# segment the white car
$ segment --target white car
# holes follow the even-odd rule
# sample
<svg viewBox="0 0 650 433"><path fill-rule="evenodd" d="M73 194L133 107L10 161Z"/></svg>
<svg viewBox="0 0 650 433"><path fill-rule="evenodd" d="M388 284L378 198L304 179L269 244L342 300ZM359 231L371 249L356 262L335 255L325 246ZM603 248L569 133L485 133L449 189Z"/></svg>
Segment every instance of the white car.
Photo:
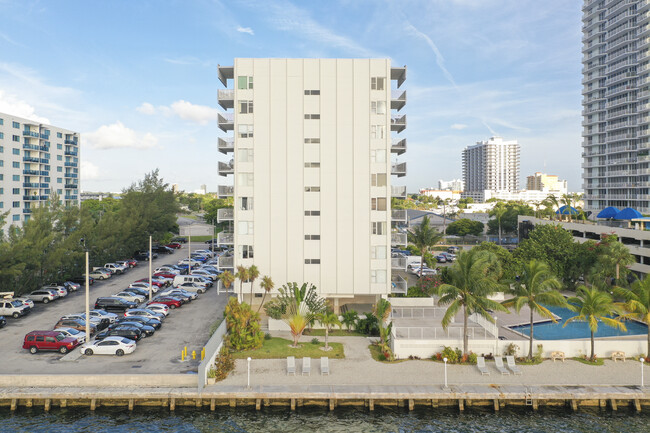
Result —
<svg viewBox="0 0 650 433"><path fill-rule="evenodd" d="M116 294L111 297L121 298L124 299L128 301L140 303L145 301L145 297L143 296L132 293L123 291Z"/></svg>
<svg viewBox="0 0 650 433"><path fill-rule="evenodd" d="M34 308L34 301L28 298L24 297L20 297L11 299L9 300L13 301L19 301L23 303L23 305L24 305L30 308Z"/></svg>
<svg viewBox="0 0 650 433"><path fill-rule="evenodd" d="M71 314L62 316L61 319L77 319L85 322L85 313L74 313L76 314ZM101 319L96 317L91 316L90 319L90 323L95 325L98 326L101 324Z"/></svg>
<svg viewBox="0 0 650 433"><path fill-rule="evenodd" d="M178 262L178 265L185 265L198 266L202 264L200 261L192 259L183 259Z"/></svg>
<svg viewBox="0 0 650 433"><path fill-rule="evenodd" d="M194 292L200 294L205 293L206 289L206 287L192 282L186 282L177 286L178 289L183 289L188 291L189 292Z"/></svg>
<svg viewBox="0 0 650 433"><path fill-rule="evenodd" d="M112 277L112 275L110 272L98 270L94 270L88 273L89 276L97 280L104 280Z"/></svg>
<svg viewBox="0 0 650 433"><path fill-rule="evenodd" d="M114 273L119 274L123 274L128 268L122 265L120 265L116 263L106 263L103 267L110 270Z"/></svg>
<svg viewBox="0 0 650 433"><path fill-rule="evenodd" d="M192 270L192 275L200 275L209 278L213 281L217 279L218 275L207 270L203 269Z"/></svg>
<svg viewBox="0 0 650 433"><path fill-rule="evenodd" d="M152 310L152 311L161 313L165 315L165 316L169 315L169 308L167 305L163 304L155 303L154 301L154 303L147 305L147 307L145 308Z"/></svg>
<svg viewBox="0 0 650 433"><path fill-rule="evenodd" d="M194 300L198 298L198 294L196 292L192 292L187 290L180 290L173 288L169 289L159 295L162 296L169 296L182 295L183 297L188 296L189 296L191 300Z"/></svg>
<svg viewBox="0 0 650 433"><path fill-rule="evenodd" d="M128 288L143 288L141 289L149 290L150 286L148 283L142 282L136 282L129 285ZM157 294L158 290L158 286L154 285L152 285L152 292Z"/></svg>
<svg viewBox="0 0 650 433"><path fill-rule="evenodd" d="M214 253L208 250L202 249L198 250L196 250L192 253L197 253L203 255L204 255L210 258L214 257Z"/></svg>
<svg viewBox="0 0 650 433"><path fill-rule="evenodd" d="M136 342L124 337L114 336L110 336L100 341L93 341L82 345L80 350L84 355L89 356L96 354L101 354L122 356L123 355L132 353L136 348Z"/></svg>
<svg viewBox="0 0 650 433"><path fill-rule="evenodd" d="M161 266L163 267L156 268L154 271L154 273L164 272L167 273L172 273L177 275L180 274L180 270L171 267L165 266Z"/></svg>
<svg viewBox="0 0 650 433"><path fill-rule="evenodd" d="M432 269L425 266L422 270L422 275L437 275L438 271L436 269ZM419 276L420 274L420 267L414 267L407 271L414 275Z"/></svg>
<svg viewBox="0 0 650 433"><path fill-rule="evenodd" d="M55 330L62 332L66 337L70 337L75 338L78 342L78 344L82 344L85 342L86 338L85 333L73 328L67 328L63 327L65 328L58 328Z"/></svg>
<svg viewBox="0 0 650 433"><path fill-rule="evenodd" d="M113 323L117 320L118 316L117 314L104 311L105 310L90 310L89 314L91 318L95 317L101 319L108 319L109 323Z"/></svg>
<svg viewBox="0 0 650 433"><path fill-rule="evenodd" d="M148 308L138 308L136 309L130 309L125 311L124 317L137 316L146 317L151 319L155 319L162 322L167 317L163 314Z"/></svg>
<svg viewBox="0 0 650 433"><path fill-rule="evenodd" d="M60 298L67 296L68 292L65 287L61 286L56 286L58 287L49 287L52 289L56 291Z"/></svg>

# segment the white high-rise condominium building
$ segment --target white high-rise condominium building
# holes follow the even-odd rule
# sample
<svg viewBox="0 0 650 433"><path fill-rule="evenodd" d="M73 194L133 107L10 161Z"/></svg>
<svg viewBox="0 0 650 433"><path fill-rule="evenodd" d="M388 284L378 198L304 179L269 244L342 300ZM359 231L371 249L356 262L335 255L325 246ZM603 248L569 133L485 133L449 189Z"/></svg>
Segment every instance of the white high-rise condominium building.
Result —
<svg viewBox="0 0 650 433"><path fill-rule="evenodd" d="M631 207L645 213L650 212L650 43L650 3L646 0L585 0L583 7L583 160L584 198L585 208L596 212L608 206Z"/></svg>
<svg viewBox="0 0 650 433"><path fill-rule="evenodd" d="M33 209L49 200L54 193L66 205L79 205L79 133L0 112L0 213L8 212L4 227L5 231L11 224L20 225L29 218Z"/></svg>
<svg viewBox="0 0 650 433"><path fill-rule="evenodd" d="M438 183L438 189L440 190L463 191L464 189L464 181L461 179L454 179L449 181L439 180Z"/></svg>
<svg viewBox="0 0 650 433"><path fill-rule="evenodd" d="M462 163L464 186L463 197L470 197L477 201L481 202L485 200L485 191L517 191L519 187L520 161L520 151L517 140L505 141L500 137L492 137L486 141L480 141L475 145L466 147L462 153Z"/></svg>
<svg viewBox="0 0 650 433"><path fill-rule="evenodd" d="M393 292L406 293L406 282L398 276L392 277L391 245L405 245L406 235L390 230L394 221L406 222L405 211L391 211L391 196L405 197L407 188L391 186L391 174L400 177L406 175L406 163L395 158L406 151L406 140L398 135L406 126L406 115L396 113L406 104L406 92L399 89L406 77L406 67L392 67L389 59L256 59L236 58L233 66L218 66L219 79L228 89L219 91L219 105L229 112L218 114L218 125L225 132L233 135L218 138L218 148L222 153L234 155L229 163L219 162L219 175L234 175L234 186L219 186L219 196L234 196L234 209L220 209L219 221L232 221L232 231L218 233L219 244L234 245L234 257L220 257L219 268L229 269L256 264L261 274L271 276L276 288L287 282L313 283L322 295L331 299L335 308L348 302L375 302L376 298ZM259 278L254 284L254 292L260 296ZM406 265L398 260L394 264L404 271Z"/></svg>

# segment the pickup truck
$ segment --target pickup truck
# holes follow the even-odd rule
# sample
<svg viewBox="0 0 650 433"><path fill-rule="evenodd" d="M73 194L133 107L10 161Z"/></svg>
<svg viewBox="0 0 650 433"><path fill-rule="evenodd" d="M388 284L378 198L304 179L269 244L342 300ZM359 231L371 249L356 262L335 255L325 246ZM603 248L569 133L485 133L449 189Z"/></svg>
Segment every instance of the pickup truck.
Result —
<svg viewBox="0 0 650 433"><path fill-rule="evenodd" d="M22 303L21 301L13 300L0 300L0 316L4 315L11 316L14 318L18 318L26 314L30 311L30 308Z"/></svg>
<svg viewBox="0 0 650 433"><path fill-rule="evenodd" d="M103 267L112 271L116 274L123 274L126 270L127 269L123 266L119 265L115 263L106 263Z"/></svg>

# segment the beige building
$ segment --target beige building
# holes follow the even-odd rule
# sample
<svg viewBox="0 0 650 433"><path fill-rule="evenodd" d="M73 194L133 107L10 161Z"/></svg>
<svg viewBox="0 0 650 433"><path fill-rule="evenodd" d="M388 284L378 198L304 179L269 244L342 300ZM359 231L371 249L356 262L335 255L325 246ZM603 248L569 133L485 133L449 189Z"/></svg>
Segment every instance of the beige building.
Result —
<svg viewBox="0 0 650 433"><path fill-rule="evenodd" d="M406 293L406 283L402 278L391 278L391 245L405 245L406 235L390 230L394 221L406 221L405 211L391 211L391 196L406 196L406 187L392 187L391 175L406 176L406 163L397 160L406 149L406 139L399 134L406 128L406 116L399 113L406 103L406 92L399 89L406 78L406 67L392 67L389 59L252 59L236 58L233 66L218 66L219 79L227 89L219 91L219 104L226 112L218 115L218 127L228 135L218 138L218 150L233 157L227 163L219 162L219 175L234 177L234 186L219 185L219 197L234 196L235 208L221 210L219 220L232 222L232 231L218 234L219 243L234 246L234 257L222 257L218 266L223 269L235 269L239 265L257 265L261 275L268 275L274 280L276 289L286 282L311 282L337 307L348 302L371 302L392 292ZM254 285L254 292L260 296L259 278Z"/></svg>
<svg viewBox="0 0 650 433"><path fill-rule="evenodd" d="M558 175L550 175L539 172L537 172L531 176L527 176L527 190L552 191L562 195L567 193L567 180L559 180Z"/></svg>

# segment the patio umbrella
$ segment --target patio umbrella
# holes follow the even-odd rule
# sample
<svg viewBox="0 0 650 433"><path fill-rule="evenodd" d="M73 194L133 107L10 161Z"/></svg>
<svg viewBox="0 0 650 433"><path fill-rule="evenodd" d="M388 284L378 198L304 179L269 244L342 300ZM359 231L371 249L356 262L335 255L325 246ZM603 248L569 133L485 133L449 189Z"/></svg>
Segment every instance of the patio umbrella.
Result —
<svg viewBox="0 0 650 433"><path fill-rule="evenodd" d="M611 206L602 210L598 213L597 218L603 218L607 219L609 218L613 218L621 211L616 207Z"/></svg>
<svg viewBox="0 0 650 433"><path fill-rule="evenodd" d="M641 213L636 210L632 208L625 208L619 212L615 215L614 219L619 220L629 220L638 218L642 218L643 216Z"/></svg>

